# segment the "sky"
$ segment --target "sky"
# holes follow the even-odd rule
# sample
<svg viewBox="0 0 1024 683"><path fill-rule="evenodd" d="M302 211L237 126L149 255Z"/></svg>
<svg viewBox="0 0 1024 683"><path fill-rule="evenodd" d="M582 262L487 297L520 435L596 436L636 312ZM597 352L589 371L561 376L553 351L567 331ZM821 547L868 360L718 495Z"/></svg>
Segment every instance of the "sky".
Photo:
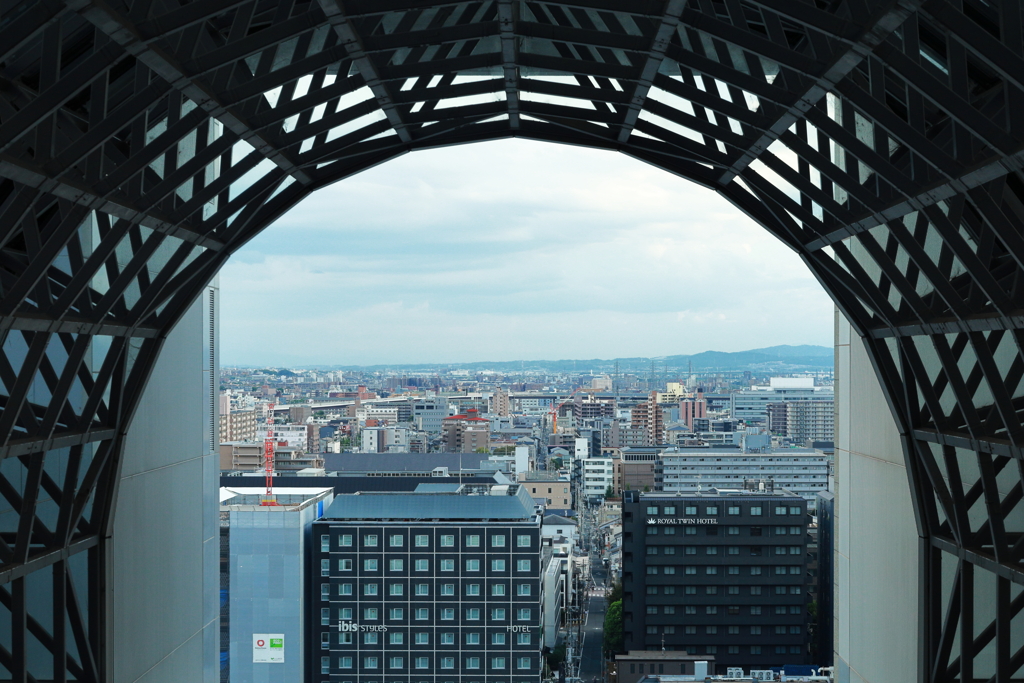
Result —
<svg viewBox="0 0 1024 683"><path fill-rule="evenodd" d="M312 194L235 254L220 272L222 365L353 365L666 356L711 350L738 351L781 344L833 344L833 305L797 255L715 193L619 153L514 139L409 153Z"/></svg>

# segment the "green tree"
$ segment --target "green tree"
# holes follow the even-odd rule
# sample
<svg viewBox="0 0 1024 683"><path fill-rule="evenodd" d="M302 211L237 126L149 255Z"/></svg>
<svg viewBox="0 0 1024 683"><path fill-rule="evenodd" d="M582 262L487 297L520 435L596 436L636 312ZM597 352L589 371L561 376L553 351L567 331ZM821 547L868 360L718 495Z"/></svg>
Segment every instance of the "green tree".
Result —
<svg viewBox="0 0 1024 683"><path fill-rule="evenodd" d="M550 671L557 672L561 663L565 660L566 654L566 646L564 642L559 644L547 654L547 661Z"/></svg>
<svg viewBox="0 0 1024 683"><path fill-rule="evenodd" d="M513 454L515 450L515 446L501 446L494 449L494 454L501 455L509 455Z"/></svg>
<svg viewBox="0 0 1024 683"><path fill-rule="evenodd" d="M623 622L623 612L622 601L620 600L610 604L605 616L603 628L603 650L607 657L620 652L622 649L624 641Z"/></svg>
<svg viewBox="0 0 1024 683"><path fill-rule="evenodd" d="M474 453L485 454L489 454L490 452L491 451L487 448L481 447L474 449Z"/></svg>
<svg viewBox="0 0 1024 683"><path fill-rule="evenodd" d="M561 469L563 462L561 458L555 457L549 460L549 469Z"/></svg>
<svg viewBox="0 0 1024 683"><path fill-rule="evenodd" d="M609 485L606 489L605 494L605 498L609 498L613 497L613 490L612 486Z"/></svg>

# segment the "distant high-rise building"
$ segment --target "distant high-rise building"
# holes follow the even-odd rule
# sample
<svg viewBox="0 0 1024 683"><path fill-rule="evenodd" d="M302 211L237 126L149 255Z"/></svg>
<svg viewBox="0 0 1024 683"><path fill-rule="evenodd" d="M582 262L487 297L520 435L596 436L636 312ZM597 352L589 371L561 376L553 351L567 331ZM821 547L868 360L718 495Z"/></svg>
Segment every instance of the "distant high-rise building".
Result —
<svg viewBox="0 0 1024 683"><path fill-rule="evenodd" d="M657 392L652 391L647 402L639 404L632 409L631 414L632 427L641 427L644 431L644 446L653 446L664 443L665 437L665 429L662 411L657 401Z"/></svg>
<svg viewBox="0 0 1024 683"><path fill-rule="evenodd" d="M479 411L475 409L469 409L465 413L449 417L442 420L442 431L446 452L473 452L479 448L489 449L490 433L490 425L489 421L479 416Z"/></svg>
<svg viewBox="0 0 1024 683"><path fill-rule="evenodd" d="M685 423L689 429L694 430L694 421L697 419L702 419L707 417L707 403L703 396L703 392L698 390L695 398L681 400L679 404L680 412L680 422Z"/></svg>
<svg viewBox="0 0 1024 683"><path fill-rule="evenodd" d="M834 441L835 431L834 401L831 397L812 400L787 401L767 404L768 428L772 434L787 437L790 441L801 444L817 441Z"/></svg>
<svg viewBox="0 0 1024 683"><path fill-rule="evenodd" d="M510 413L510 398L508 392L501 389L496 389L492 395L490 401L490 412L495 415L502 417L507 417Z"/></svg>
<svg viewBox="0 0 1024 683"><path fill-rule="evenodd" d="M816 387L813 378L784 378L772 377L768 386L753 386L731 395L731 418L742 420L747 424L761 424L768 427L768 405L773 403L792 402L814 400L832 400L834 393L833 387L829 386Z"/></svg>

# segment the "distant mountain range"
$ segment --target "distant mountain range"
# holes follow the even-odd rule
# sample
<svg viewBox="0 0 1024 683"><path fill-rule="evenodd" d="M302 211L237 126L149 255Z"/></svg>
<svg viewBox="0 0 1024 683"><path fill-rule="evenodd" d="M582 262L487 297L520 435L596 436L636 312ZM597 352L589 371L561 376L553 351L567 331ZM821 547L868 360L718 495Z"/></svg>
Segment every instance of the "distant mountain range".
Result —
<svg viewBox="0 0 1024 683"><path fill-rule="evenodd" d="M617 362L621 373L645 374L650 372L653 360L655 373L686 371L691 364L694 371L784 371L788 372L831 369L833 365L833 348L813 345L781 345L771 347L735 352L707 351L690 355L677 355L658 357L641 357L606 359L488 361L464 363L432 364L396 364L361 366L351 365L316 366L323 369L371 371L393 371L422 372L442 369L511 372L516 371L579 372L612 373Z"/></svg>

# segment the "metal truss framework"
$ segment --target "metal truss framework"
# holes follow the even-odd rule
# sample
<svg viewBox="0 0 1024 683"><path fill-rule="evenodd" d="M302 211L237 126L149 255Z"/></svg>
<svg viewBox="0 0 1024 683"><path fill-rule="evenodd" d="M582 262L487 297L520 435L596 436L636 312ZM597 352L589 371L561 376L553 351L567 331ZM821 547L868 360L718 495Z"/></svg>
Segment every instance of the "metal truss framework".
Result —
<svg viewBox="0 0 1024 683"><path fill-rule="evenodd" d="M410 150L514 136L618 151L715 190L799 253L865 341L903 437L921 547L920 667L923 681L1006 681L1024 678L1024 646L1010 635L1024 620L1024 124L1024 26L1019 2L914 0L485 0L427 4L396 0L4 0L0 6L0 495L8 511L0 516L0 620L10 620L9 640L0 643L0 676L15 680L98 681L110 675L104 656L103 562L125 433L166 334L231 253L312 191Z"/></svg>

